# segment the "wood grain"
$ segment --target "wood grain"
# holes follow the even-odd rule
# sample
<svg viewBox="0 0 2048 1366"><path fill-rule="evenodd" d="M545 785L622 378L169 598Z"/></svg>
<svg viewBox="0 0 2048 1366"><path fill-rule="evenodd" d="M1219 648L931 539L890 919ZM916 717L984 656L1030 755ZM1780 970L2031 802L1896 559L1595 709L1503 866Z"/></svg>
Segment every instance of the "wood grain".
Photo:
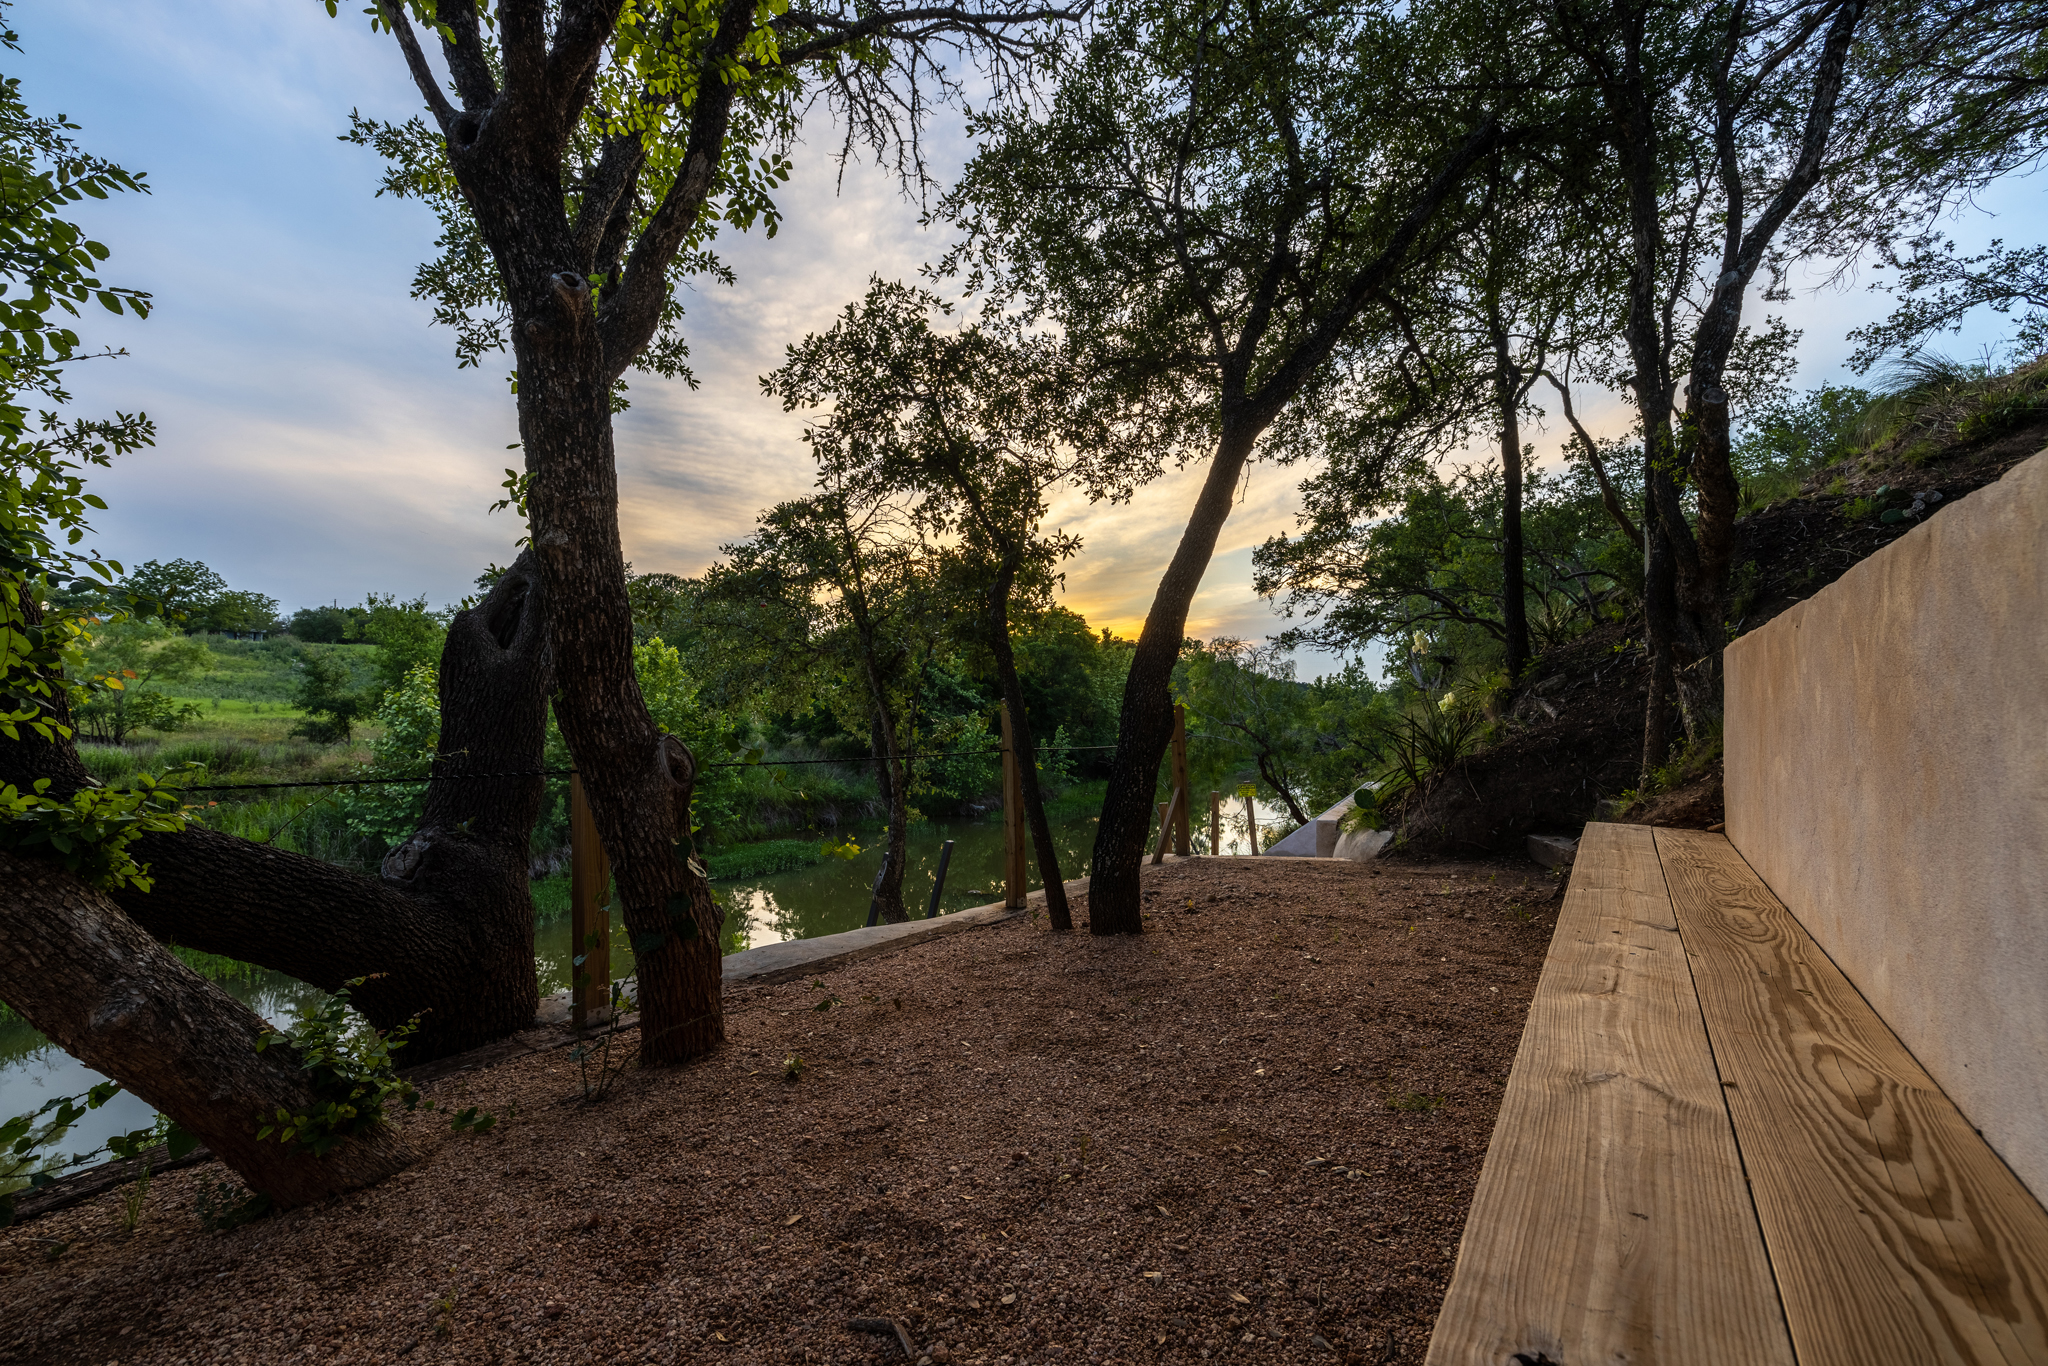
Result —
<svg viewBox="0 0 2048 1366"><path fill-rule="evenodd" d="M1426 1358L1430 1366L1507 1366L1544 1360L1564 1366L1627 1363L1789 1366L1793 1358L1650 829L1594 823L1587 826L1469 1216L1455 1273Z"/></svg>
<svg viewBox="0 0 2048 1366"><path fill-rule="evenodd" d="M1656 841L1690 961L1800 1366L1874 1366L1878 1363L2048 1363L2048 1216L1722 835L1658 829Z"/></svg>

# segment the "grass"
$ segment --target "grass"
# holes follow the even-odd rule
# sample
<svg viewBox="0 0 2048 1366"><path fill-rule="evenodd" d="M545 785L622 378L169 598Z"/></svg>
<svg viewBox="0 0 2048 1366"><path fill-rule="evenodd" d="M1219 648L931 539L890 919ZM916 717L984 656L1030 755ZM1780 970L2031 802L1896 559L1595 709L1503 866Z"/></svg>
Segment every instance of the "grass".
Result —
<svg viewBox="0 0 2048 1366"><path fill-rule="evenodd" d="M776 839L716 849L705 855L704 862L711 881L761 877L811 866L823 861L822 840Z"/></svg>
<svg viewBox="0 0 2048 1366"><path fill-rule="evenodd" d="M530 892L535 909L537 923L546 923L567 915L571 908L571 879L569 874L562 873L529 882Z"/></svg>
<svg viewBox="0 0 2048 1366"><path fill-rule="evenodd" d="M1619 797L1616 814L1622 816L1654 797L1684 786L1703 776L1723 757L1724 737L1718 724L1698 741L1681 745L1663 766L1653 769L1648 782L1641 788L1624 791Z"/></svg>
<svg viewBox="0 0 2048 1366"><path fill-rule="evenodd" d="M216 634L202 637L215 658L215 668L181 686L180 693L188 700L259 705L267 711L288 703L298 681L298 660L303 652L340 655L349 665L356 684L365 685L371 680L377 647L369 644L333 645L307 645L285 637L258 641L233 640Z"/></svg>

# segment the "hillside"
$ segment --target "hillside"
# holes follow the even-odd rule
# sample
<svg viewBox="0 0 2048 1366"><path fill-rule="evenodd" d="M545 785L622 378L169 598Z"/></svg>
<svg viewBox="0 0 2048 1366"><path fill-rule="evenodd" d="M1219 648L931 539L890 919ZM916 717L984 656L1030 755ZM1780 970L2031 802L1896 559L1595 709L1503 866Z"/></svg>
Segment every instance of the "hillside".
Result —
<svg viewBox="0 0 2048 1366"><path fill-rule="evenodd" d="M1629 822L1704 828L1723 820L1718 735L1679 755L1641 791L1638 787L1647 670L1640 614L1602 625L1540 658L1530 684L1501 719L1494 742L1434 775L1426 787L1397 808L1399 838L1391 857L1438 860L1514 848L1530 832L1570 833L1597 816ZM1882 400L1871 416L1878 438L1802 477L1793 492L1740 520L1730 608L1731 640L1828 586L1860 561L2048 446L2048 361L2039 361L2006 376Z"/></svg>

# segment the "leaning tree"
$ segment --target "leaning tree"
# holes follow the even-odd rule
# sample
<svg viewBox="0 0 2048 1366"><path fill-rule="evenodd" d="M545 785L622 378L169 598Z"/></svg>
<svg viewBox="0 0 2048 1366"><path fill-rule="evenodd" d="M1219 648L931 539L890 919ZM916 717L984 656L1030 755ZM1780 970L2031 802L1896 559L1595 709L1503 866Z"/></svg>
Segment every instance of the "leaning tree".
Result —
<svg viewBox="0 0 2048 1366"><path fill-rule="evenodd" d="M1122 703L1117 752L1095 842L1089 904L1092 933L1140 932L1139 872L1158 769L1172 730L1169 684L1191 605L1248 464L1262 439L1285 456L1309 451L1335 379L1332 356L1385 319L1378 303L1403 271L1440 248L1469 205L1471 172L1508 137L1482 91L1504 81L1502 27L1484 4L1195 6L1122 0L1105 7L1044 108L992 111L976 125L985 145L943 207L968 238L946 264L1028 313L1053 318L1119 403L1117 439L1155 459L1209 459L1200 494L1141 630Z"/></svg>
<svg viewBox="0 0 2048 1366"><path fill-rule="evenodd" d="M86 547L92 511L105 505L84 487L88 471L152 444L154 427L142 413L99 419L72 416L63 376L68 363L93 354L74 323L87 308L147 316L150 296L100 281L95 271L109 253L65 217L70 203L148 188L141 178L79 149L65 120L34 117L11 79L0 84L0 368L0 999L62 1047L174 1118L260 1191L290 1205L378 1179L411 1160L408 1146L364 1106L322 1158L306 1145L265 1140L257 1116L314 1113L335 1094L307 1072L293 1047L263 1048L266 1026L252 1011L191 970L110 899L111 888L147 893L151 870L135 856L150 840L173 838L187 822L180 798L142 778L117 791L100 787L81 764L72 739L72 703L121 687L119 678L89 678L83 641L99 622L51 600L97 598L102 618L115 603L133 611L156 607L110 585L122 566ZM0 42L14 47L16 35L0 28Z"/></svg>
<svg viewBox="0 0 2048 1366"><path fill-rule="evenodd" d="M847 131L846 151L862 140L913 180L924 174L917 134L932 98L957 96L964 73L943 59L972 57L1000 95L1026 70L1035 34L1070 12L1022 0L940 5L788 4L786 0L728 0L700 7L661 0L501 0L490 15L474 0L378 0L372 25L391 34L427 108L427 120L398 126L358 123L356 133L391 157L388 190L427 197L443 211L445 256L422 269L418 289L457 330L464 361L507 347L514 361L524 474L519 479L553 652L556 719L583 776L637 961L643 1060L676 1061L699 1055L723 1038L715 904L672 816L689 759L651 720L631 669L632 619L618 525L612 418L628 370L680 373L686 358L674 289L687 273L723 270L709 249L718 224L774 223L773 189L790 173L785 152L808 105L830 101ZM438 40L439 71L426 45Z"/></svg>

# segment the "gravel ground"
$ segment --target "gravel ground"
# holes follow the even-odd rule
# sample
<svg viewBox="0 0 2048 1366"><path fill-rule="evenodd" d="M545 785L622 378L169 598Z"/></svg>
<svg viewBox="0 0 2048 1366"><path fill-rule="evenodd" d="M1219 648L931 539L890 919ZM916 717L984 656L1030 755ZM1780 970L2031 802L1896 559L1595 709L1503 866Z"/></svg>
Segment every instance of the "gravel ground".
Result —
<svg viewBox="0 0 2048 1366"><path fill-rule="evenodd" d="M0 1234L0 1363L270 1362L857 1363L905 1360L891 1321L934 1366L1240 1360L1377 1363L1422 1359L1549 935L1560 884L1529 863L1392 866L1245 858L1197 860L1146 870L1148 933L1128 940L1056 935L1024 920L942 939L800 982L730 994L727 1047L687 1069L623 1072L600 1103L585 1104L577 1066L558 1051L436 1082L428 1094L502 1116L490 1135L450 1134L425 1112L404 1119L429 1155L380 1188L215 1235L201 1230L197 1192L226 1178L216 1164L158 1178L134 1233L121 1231L123 1191Z"/></svg>

